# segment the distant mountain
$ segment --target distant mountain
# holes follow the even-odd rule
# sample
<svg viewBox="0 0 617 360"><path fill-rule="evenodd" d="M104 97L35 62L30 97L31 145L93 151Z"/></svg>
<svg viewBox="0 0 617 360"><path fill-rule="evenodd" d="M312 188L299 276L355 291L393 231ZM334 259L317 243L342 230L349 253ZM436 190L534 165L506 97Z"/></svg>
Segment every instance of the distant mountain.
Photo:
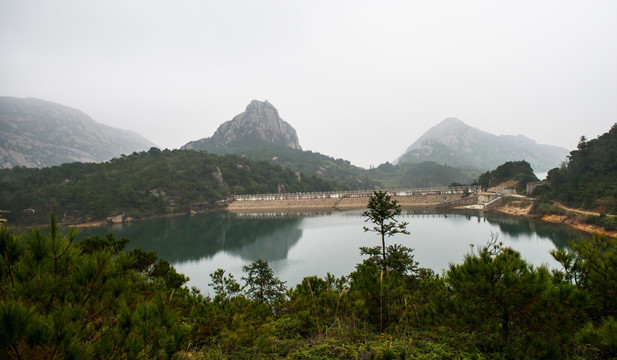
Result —
<svg viewBox="0 0 617 360"><path fill-rule="evenodd" d="M8 168L16 166L35 167L46 167L71 162L102 162L118 156L148 149L156 145L138 134L125 130L117 129L98 123L81 111L55 103L33 98L0 97L0 168Z"/></svg>
<svg viewBox="0 0 617 360"><path fill-rule="evenodd" d="M314 152L302 150L295 129L281 118L276 108L267 101L263 102L254 100L246 108L244 112L236 116L231 120L221 124L214 134L210 137L190 142L180 148L182 149L202 151L219 154L235 154L255 160L264 160L291 169L299 174L312 175L335 181L339 187L346 189L371 189L377 184L368 178L366 170L352 165L348 161L341 159L336 159Z"/></svg>
<svg viewBox="0 0 617 360"><path fill-rule="evenodd" d="M259 147L275 145L301 150L295 129L280 117L276 108L267 101L263 102L254 100L246 107L246 111L236 116L231 120L220 125L213 136L190 142L185 145L180 149L199 150L221 154L235 153L253 150Z"/></svg>
<svg viewBox="0 0 617 360"><path fill-rule="evenodd" d="M505 135L497 136L469 126L459 119L453 118L447 118L430 129L412 144L396 162L401 163L420 163L426 161L433 161L437 163L462 168L485 170L493 169L506 162L524 160L528 162L536 172L543 172L555 167L565 160L568 153L567 149L555 146L538 144L533 140L521 135L515 136Z"/></svg>

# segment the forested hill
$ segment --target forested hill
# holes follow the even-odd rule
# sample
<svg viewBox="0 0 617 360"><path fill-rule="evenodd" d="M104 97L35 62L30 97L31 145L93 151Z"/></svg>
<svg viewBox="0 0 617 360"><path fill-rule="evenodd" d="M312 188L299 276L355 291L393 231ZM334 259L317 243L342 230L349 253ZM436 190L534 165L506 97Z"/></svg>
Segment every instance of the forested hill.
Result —
<svg viewBox="0 0 617 360"><path fill-rule="evenodd" d="M0 170L0 194L2 210L9 210L8 221L21 225L46 223L50 212L54 211L60 221L72 223L103 219L121 214L132 218L214 208L217 201L233 194L258 193L324 191L333 190L333 183L313 176L306 176L267 162L251 160L233 155L217 155L201 152L181 150L162 150L152 147L149 151L116 158L104 163L73 163L41 169L16 168Z"/></svg>
<svg viewBox="0 0 617 360"><path fill-rule="evenodd" d="M576 150L571 152L567 164L559 168L552 169L548 174L547 179L550 185L550 197L573 207L588 209L594 209L605 213L617 214L617 123L608 132L595 139L587 141L583 136Z"/></svg>
<svg viewBox="0 0 617 360"><path fill-rule="evenodd" d="M507 184L507 187L513 187L520 193L525 191L527 183L539 181L529 163L525 161L514 161L510 162L507 162L499 166L494 170L490 171L480 175L477 182L484 188L495 187L500 187L500 185Z"/></svg>
<svg viewBox="0 0 617 360"><path fill-rule="evenodd" d="M388 163L382 164L375 168L368 170L369 176L375 181L380 183L386 188L413 188L437 186L448 186L454 183L465 184L472 183L480 175L480 171L471 169L462 169L440 164L430 161L426 161L421 163L400 163L395 165Z"/></svg>

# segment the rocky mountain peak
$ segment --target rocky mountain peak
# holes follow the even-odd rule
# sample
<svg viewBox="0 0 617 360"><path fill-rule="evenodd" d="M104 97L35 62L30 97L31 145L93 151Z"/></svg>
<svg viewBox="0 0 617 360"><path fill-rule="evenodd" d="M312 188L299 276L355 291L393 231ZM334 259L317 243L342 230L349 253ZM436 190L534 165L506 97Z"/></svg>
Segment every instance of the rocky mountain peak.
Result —
<svg viewBox="0 0 617 360"><path fill-rule="evenodd" d="M463 121L455 117L450 117L446 118L439 123L438 126L441 125L451 126L456 125L466 125Z"/></svg>
<svg viewBox="0 0 617 360"><path fill-rule="evenodd" d="M267 101L252 100L244 112L236 116L231 120L221 124L214 134L210 138L205 138L191 142L182 147L185 149L204 150L217 153L233 153L235 148L240 144L258 141L274 144L301 150L301 149L295 129L280 117L278 111L272 104Z"/></svg>
<svg viewBox="0 0 617 360"><path fill-rule="evenodd" d="M439 143L448 146L455 146L464 145L465 149L469 150L470 146L469 141L474 141L473 133L482 133L480 130L474 129L458 118L450 117L443 120L428 130L410 146L408 148L405 153L418 149Z"/></svg>
<svg viewBox="0 0 617 360"><path fill-rule="evenodd" d="M247 106L245 111L248 112L262 112L266 110L267 109L274 111L278 113L276 108L267 100L263 101L264 102L257 100L252 100Z"/></svg>

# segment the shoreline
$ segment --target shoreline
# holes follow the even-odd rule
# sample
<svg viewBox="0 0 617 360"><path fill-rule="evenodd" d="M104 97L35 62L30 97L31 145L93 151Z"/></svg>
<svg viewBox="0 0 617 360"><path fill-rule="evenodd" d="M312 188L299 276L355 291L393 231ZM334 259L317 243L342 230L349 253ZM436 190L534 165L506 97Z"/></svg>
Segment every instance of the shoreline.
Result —
<svg viewBox="0 0 617 360"><path fill-rule="evenodd" d="M269 211L328 210L343 210L366 209L368 204L368 197L360 197L358 198L303 199L295 200L273 200L251 201L235 201L230 203L223 207L201 210L192 210L188 212L180 212L172 214L164 214L135 218L128 222L136 222L146 220L220 211L238 212L251 211ZM448 200L460 199L460 195L457 194L453 195L426 195L413 197L407 196L392 196L402 207L434 207L442 202L444 198ZM73 224L59 222L59 225L68 227L79 228L90 228L114 224L105 219ZM43 227L49 224L30 225L29 227Z"/></svg>
<svg viewBox="0 0 617 360"><path fill-rule="evenodd" d="M617 237L617 231L608 231L603 228L594 225L583 223L575 219L569 218L567 214L563 215L550 214L539 216L535 216L530 213L532 206L531 204L523 208L519 207L514 204L505 204L493 210L494 212L498 212L509 216L518 217L542 221L547 223L560 224L591 234L600 234L615 238Z"/></svg>
<svg viewBox="0 0 617 360"><path fill-rule="evenodd" d="M230 203L223 207L203 210L149 216L141 218L135 218L131 222L146 220L220 211L239 212L281 211L342 210L367 209L368 197L363 198L347 198L284 200L238 201ZM530 213L531 205L524 207L517 206L515 202L499 206L491 211L514 217L537 220L549 223L560 224L591 234L597 233L612 237L617 237L617 231L608 231L597 226L583 223L565 215L548 215L536 216ZM452 200L461 199L460 195L426 195L417 197L403 196L392 196L403 208L419 208L434 209L445 200ZM60 223L58 225L75 228L90 228L104 226L110 224L109 219L73 224L66 224ZM456 210L467 209L475 209L468 207L462 206L451 208ZM47 223L28 227L45 227Z"/></svg>

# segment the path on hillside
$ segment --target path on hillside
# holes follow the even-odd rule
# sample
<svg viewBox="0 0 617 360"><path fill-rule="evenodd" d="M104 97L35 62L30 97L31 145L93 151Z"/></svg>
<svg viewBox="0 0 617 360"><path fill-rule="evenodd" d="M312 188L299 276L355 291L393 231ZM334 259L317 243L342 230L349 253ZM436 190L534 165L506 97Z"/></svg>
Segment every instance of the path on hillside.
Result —
<svg viewBox="0 0 617 360"><path fill-rule="evenodd" d="M563 209L567 211L569 211L587 215L591 215L600 216L601 214L597 212L588 211L576 209L574 208L568 207L556 201L553 201L553 205L554 204ZM614 217L617 216L617 215L606 214L606 216Z"/></svg>

